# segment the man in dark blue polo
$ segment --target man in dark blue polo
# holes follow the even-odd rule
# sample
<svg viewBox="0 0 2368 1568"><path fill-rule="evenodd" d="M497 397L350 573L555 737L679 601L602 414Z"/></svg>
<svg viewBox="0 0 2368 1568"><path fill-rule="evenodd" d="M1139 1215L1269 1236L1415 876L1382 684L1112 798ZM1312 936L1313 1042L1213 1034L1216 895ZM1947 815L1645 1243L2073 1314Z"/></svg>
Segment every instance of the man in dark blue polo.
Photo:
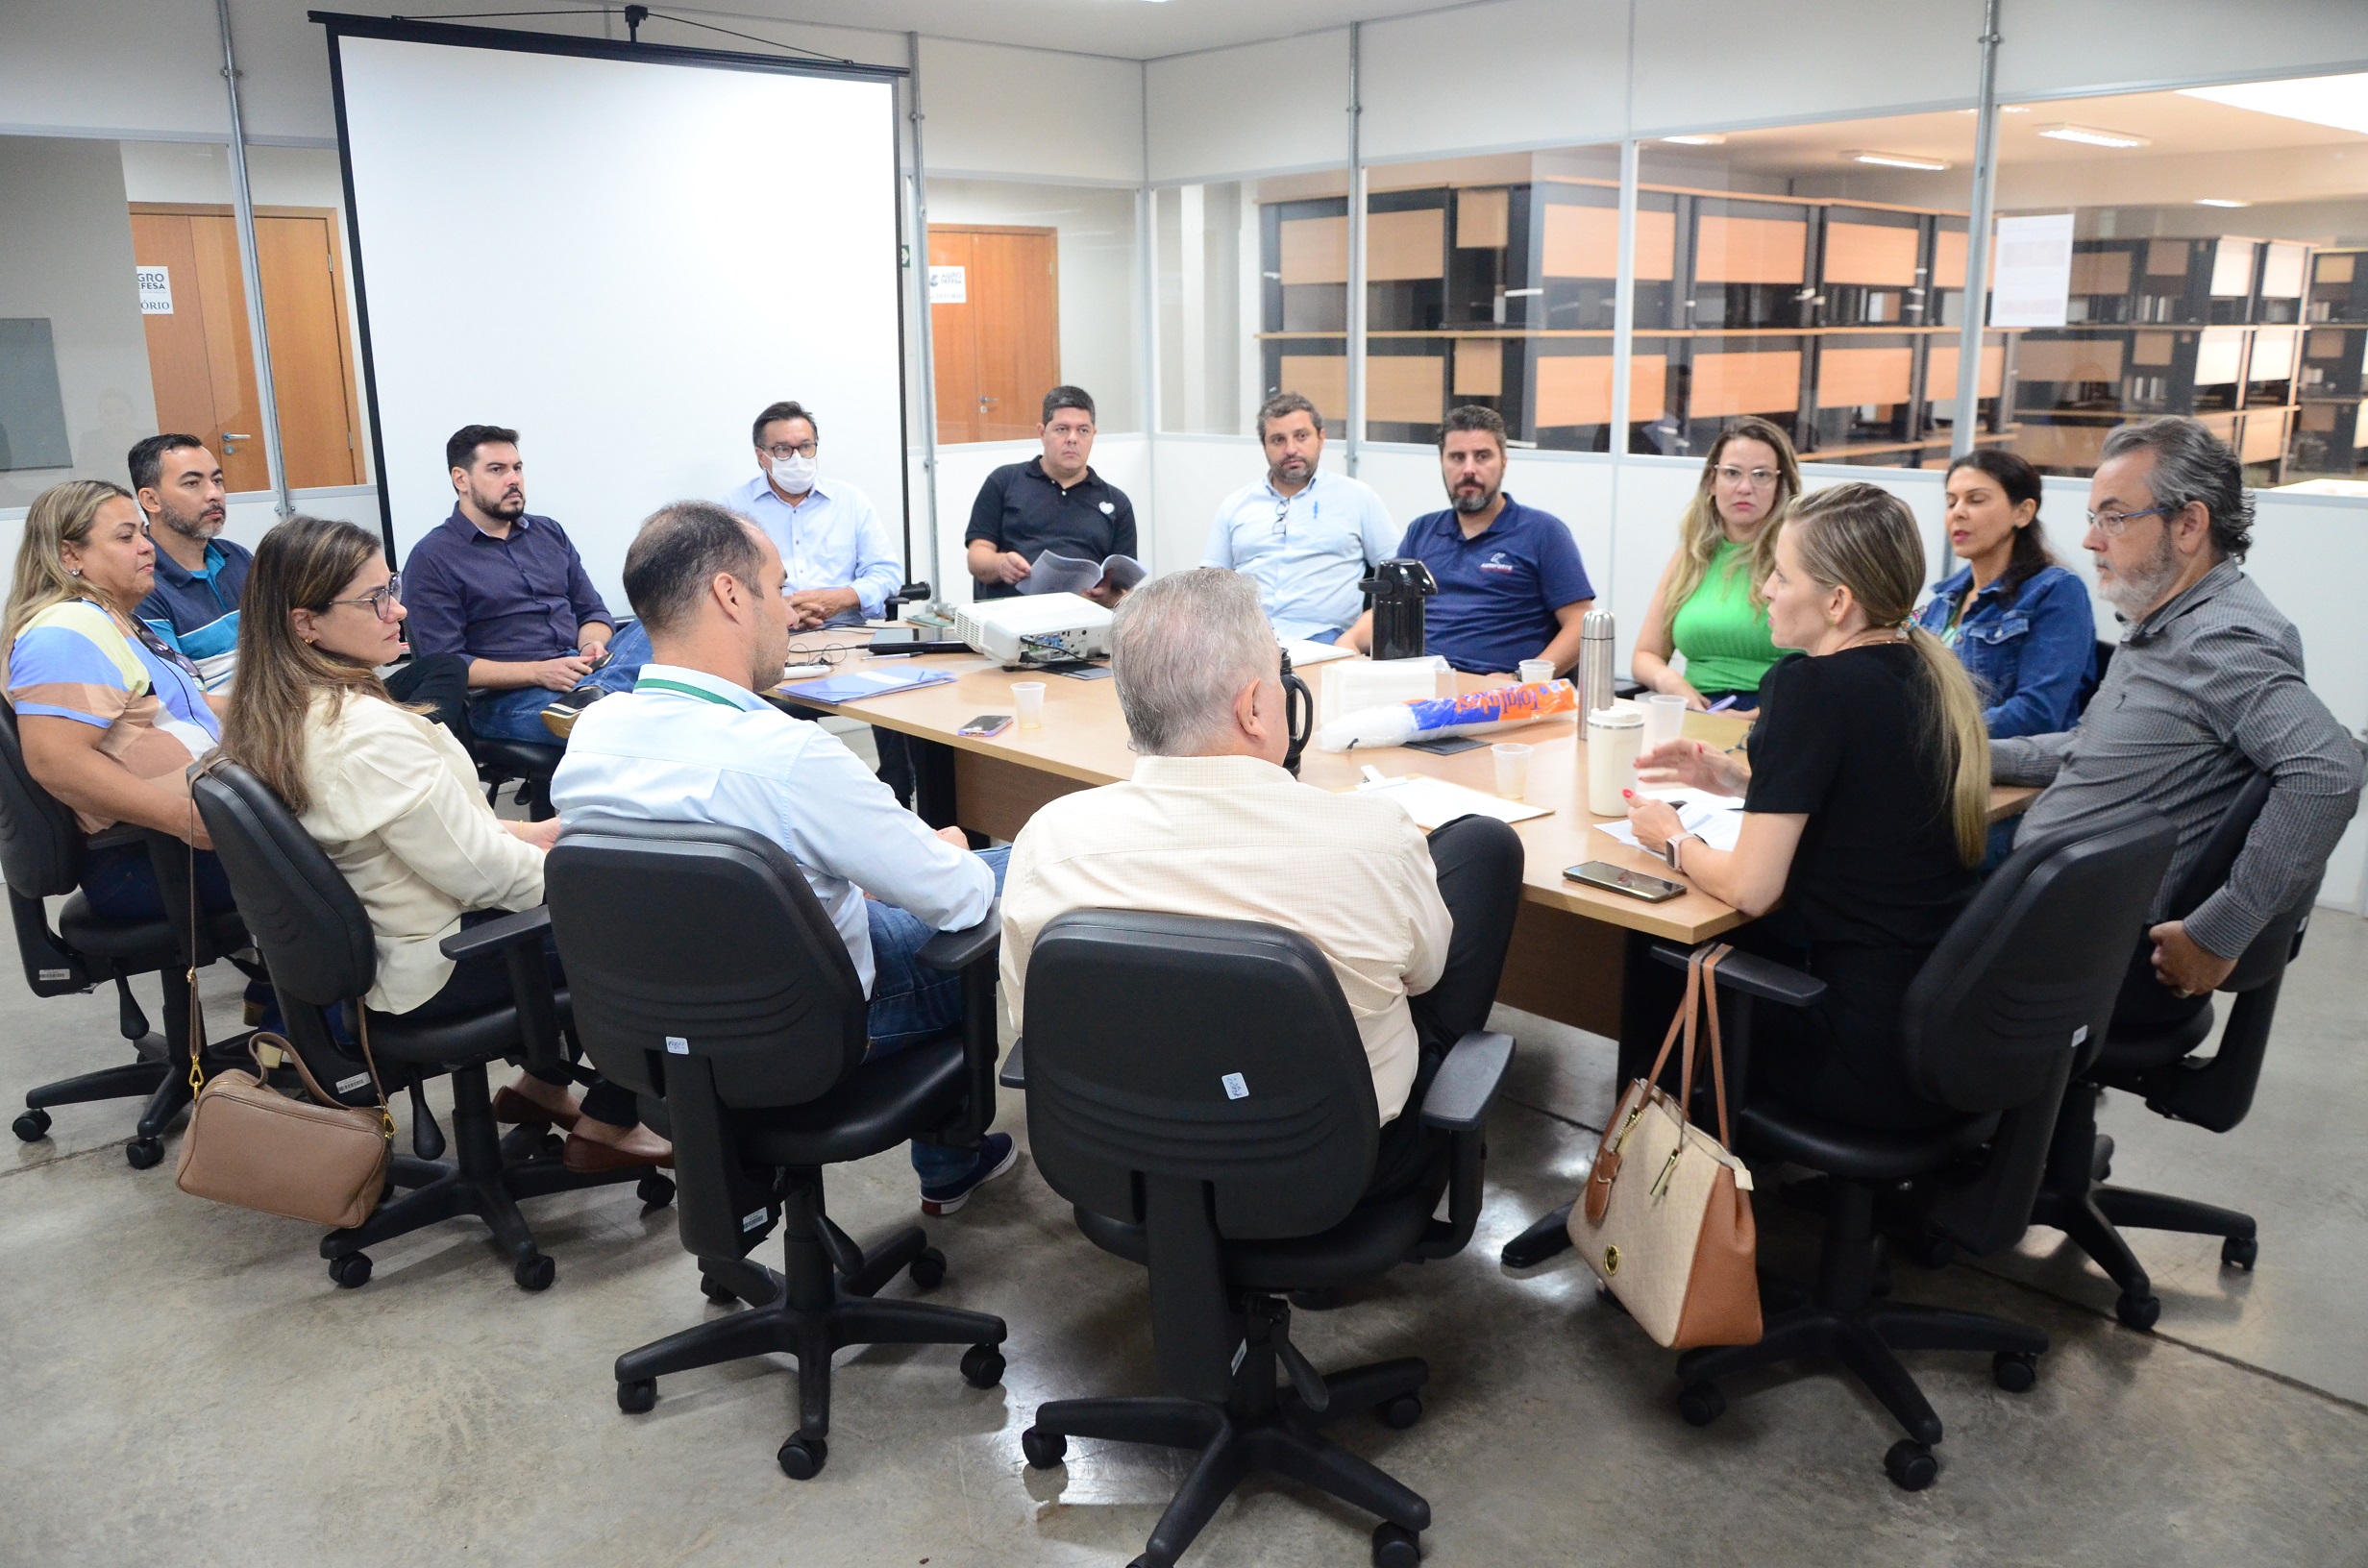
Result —
<svg viewBox="0 0 2368 1568"><path fill-rule="evenodd" d="M966 535L967 563L978 600L1020 595L1036 560L1048 549L1075 560L1099 563L1111 555L1137 557L1136 524L1129 498L1089 468L1095 430L1095 405L1080 387L1054 387L1044 399L1040 428L1041 456L996 469L980 487ZM1086 597L1114 605L1124 590L1107 579L1085 590Z"/></svg>
<svg viewBox="0 0 2368 1568"><path fill-rule="evenodd" d="M621 627L592 585L574 546L555 520L527 513L516 430L473 424L456 432L447 443L448 468L457 502L451 516L413 547L404 566L402 598L409 612L407 628L416 657L457 654L467 658L471 724L477 735L550 746L566 728L545 723L545 709L562 698L579 693L570 709L599 694L629 689L651 651L637 623Z"/></svg>
<svg viewBox="0 0 2368 1568"><path fill-rule="evenodd" d="M226 488L221 465L198 436L167 432L143 439L130 449L127 461L138 504L146 517L157 553L154 587L138 607L139 617L168 645L191 660L209 691L227 690L235 659L239 601L252 557L243 546L218 537L226 522Z"/></svg>
<svg viewBox="0 0 2368 1568"><path fill-rule="evenodd" d="M1503 420L1486 406L1465 405L1449 411L1441 439L1443 478L1452 507L1416 519L1398 547L1397 557L1422 559L1440 587L1426 606L1426 649L1468 674L1512 674L1525 660L1551 660L1558 675L1566 673L1579 656L1584 617L1593 604L1593 591L1569 530L1557 517L1520 504L1502 491L1506 463ZM1370 651L1372 613L1369 609L1340 640L1361 651Z"/></svg>

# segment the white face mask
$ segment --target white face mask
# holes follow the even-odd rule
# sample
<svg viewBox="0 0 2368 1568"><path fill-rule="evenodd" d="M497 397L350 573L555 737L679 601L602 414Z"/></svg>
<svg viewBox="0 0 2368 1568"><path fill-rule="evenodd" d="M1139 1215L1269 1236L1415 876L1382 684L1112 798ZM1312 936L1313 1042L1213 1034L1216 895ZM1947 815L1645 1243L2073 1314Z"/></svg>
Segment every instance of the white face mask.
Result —
<svg viewBox="0 0 2368 1568"><path fill-rule="evenodd" d="M774 458L771 472L773 482L783 492L790 495L801 495L810 492L818 472L818 459L797 454L785 459Z"/></svg>

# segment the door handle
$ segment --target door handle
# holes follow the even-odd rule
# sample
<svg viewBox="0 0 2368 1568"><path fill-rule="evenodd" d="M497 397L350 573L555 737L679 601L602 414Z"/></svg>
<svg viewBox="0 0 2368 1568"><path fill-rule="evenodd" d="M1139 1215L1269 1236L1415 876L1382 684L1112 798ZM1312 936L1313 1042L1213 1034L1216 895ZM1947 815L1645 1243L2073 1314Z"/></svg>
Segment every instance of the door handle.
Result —
<svg viewBox="0 0 2368 1568"><path fill-rule="evenodd" d="M226 431L222 433L224 455L235 454L236 448L232 443L253 439L251 435Z"/></svg>
<svg viewBox="0 0 2368 1568"><path fill-rule="evenodd" d="M999 403L999 399L984 396L982 395L978 400L981 406L984 406L988 404Z"/></svg>

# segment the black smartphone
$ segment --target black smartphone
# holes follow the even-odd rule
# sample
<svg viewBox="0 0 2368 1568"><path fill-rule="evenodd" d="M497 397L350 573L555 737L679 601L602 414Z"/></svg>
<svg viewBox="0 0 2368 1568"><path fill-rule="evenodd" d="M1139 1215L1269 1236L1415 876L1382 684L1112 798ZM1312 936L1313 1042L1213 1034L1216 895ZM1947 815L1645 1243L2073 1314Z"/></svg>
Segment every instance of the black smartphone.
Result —
<svg viewBox="0 0 2368 1568"><path fill-rule="evenodd" d="M1591 861L1565 869L1565 878L1651 902L1665 901L1679 896L1690 890L1684 884L1600 861Z"/></svg>
<svg viewBox="0 0 2368 1568"><path fill-rule="evenodd" d="M984 714L974 717L960 727L957 732L959 736L974 738L991 738L1000 733L1014 722L1012 716L1007 714Z"/></svg>

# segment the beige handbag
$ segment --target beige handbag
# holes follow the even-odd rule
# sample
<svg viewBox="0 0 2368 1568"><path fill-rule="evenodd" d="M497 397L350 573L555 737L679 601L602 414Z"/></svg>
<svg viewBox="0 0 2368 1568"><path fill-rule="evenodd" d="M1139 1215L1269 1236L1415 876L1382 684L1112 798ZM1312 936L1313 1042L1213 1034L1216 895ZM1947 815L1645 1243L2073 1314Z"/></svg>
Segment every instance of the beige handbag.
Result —
<svg viewBox="0 0 2368 1568"><path fill-rule="evenodd" d="M1762 1335L1750 1173L1731 1151L1714 971L1730 948L1722 944L1693 955L1688 968L1687 994L1649 1073L1630 1086L1603 1136L1583 1196L1572 1208L1567 1234L1593 1272L1656 1343L1671 1348L1756 1343ZM1719 1124L1716 1139L1688 1119L1701 1014L1708 1011L1708 1048ZM1681 1032L1685 1042L1680 1094L1674 1101L1657 1083Z"/></svg>

